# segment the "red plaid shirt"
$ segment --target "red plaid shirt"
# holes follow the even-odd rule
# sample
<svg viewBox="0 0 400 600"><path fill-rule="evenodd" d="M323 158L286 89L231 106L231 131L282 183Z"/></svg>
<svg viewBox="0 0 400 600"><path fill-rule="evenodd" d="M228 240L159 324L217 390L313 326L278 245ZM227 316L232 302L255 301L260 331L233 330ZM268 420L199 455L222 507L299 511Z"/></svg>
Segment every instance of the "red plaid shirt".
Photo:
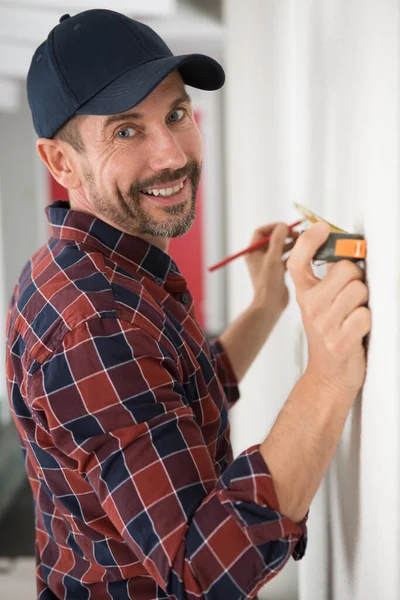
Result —
<svg viewBox="0 0 400 600"><path fill-rule="evenodd" d="M236 600L255 597L257 590L279 571L291 555L301 559L306 543L306 523L297 524L280 514L272 479L257 446L252 446L233 461L229 433L228 408L239 398L233 371L220 342L208 343L196 321L192 298L176 265L166 253L138 238L123 233L88 214L70 210L68 203L58 202L47 209L53 235L46 246L37 252L23 270L12 299L8 319L7 375L10 405L20 436L35 502L38 597L42 600L179 599Z"/></svg>

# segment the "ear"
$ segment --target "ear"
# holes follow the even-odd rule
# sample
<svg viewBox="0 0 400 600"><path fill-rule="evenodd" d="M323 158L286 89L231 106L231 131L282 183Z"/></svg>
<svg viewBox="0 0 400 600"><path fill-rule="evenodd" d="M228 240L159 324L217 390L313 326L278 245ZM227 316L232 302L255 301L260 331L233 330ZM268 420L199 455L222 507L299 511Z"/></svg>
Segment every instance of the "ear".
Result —
<svg viewBox="0 0 400 600"><path fill-rule="evenodd" d="M58 183L68 189L75 189L81 186L81 182L76 163L73 159L73 154L74 150L67 143L58 140L43 138L37 140L36 146L39 156Z"/></svg>

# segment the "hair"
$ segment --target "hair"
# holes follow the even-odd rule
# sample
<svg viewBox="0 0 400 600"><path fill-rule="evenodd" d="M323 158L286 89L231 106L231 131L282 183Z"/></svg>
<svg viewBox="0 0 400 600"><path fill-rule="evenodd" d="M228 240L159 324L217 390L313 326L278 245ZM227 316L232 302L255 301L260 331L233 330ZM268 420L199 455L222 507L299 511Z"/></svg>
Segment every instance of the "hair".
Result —
<svg viewBox="0 0 400 600"><path fill-rule="evenodd" d="M61 140L69 144L79 153L83 153L85 149L85 146L80 132L79 125L84 115L76 115L72 117L57 130L53 136L54 139Z"/></svg>

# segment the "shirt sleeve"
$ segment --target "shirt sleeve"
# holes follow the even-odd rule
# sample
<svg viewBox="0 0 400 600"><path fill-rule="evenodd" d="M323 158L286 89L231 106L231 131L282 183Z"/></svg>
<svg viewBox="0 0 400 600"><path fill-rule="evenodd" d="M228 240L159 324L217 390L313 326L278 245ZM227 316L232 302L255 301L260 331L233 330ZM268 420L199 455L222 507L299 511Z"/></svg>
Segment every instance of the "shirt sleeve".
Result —
<svg viewBox="0 0 400 600"><path fill-rule="evenodd" d="M230 360L220 339L217 338L209 342L216 360L216 369L217 375L223 387L228 403L228 409L232 408L240 397L240 394L238 386L238 382Z"/></svg>
<svg viewBox="0 0 400 600"><path fill-rule="evenodd" d="M277 574L292 555L296 560L304 555L306 540L306 522L297 524L281 514L271 476L257 446L248 449L235 459L220 477L216 476L215 465L185 394L178 356L146 332L127 322L113 318L86 321L65 336L59 349L32 377L28 392L30 406L46 421L56 452L64 454L84 479L89 481L109 519L149 573L169 596L181 600L228 598L234 600L254 597L261 586ZM85 506L85 498L79 498L80 517L90 526L90 506Z"/></svg>

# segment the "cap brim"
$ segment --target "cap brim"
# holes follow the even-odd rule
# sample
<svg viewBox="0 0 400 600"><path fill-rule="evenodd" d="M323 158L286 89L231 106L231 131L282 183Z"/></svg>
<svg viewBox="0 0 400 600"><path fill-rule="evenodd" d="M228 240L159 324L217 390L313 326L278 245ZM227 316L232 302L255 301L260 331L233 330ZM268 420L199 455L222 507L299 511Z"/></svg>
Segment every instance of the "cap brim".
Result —
<svg viewBox="0 0 400 600"><path fill-rule="evenodd" d="M120 76L109 84L78 109L75 114L110 115L124 112L141 102L172 72L178 68L185 84L197 88L205 90L217 90L223 86L225 79L225 72L219 63L210 57L200 54L192 54L190 55L172 56L158 59L141 65L132 69Z"/></svg>

